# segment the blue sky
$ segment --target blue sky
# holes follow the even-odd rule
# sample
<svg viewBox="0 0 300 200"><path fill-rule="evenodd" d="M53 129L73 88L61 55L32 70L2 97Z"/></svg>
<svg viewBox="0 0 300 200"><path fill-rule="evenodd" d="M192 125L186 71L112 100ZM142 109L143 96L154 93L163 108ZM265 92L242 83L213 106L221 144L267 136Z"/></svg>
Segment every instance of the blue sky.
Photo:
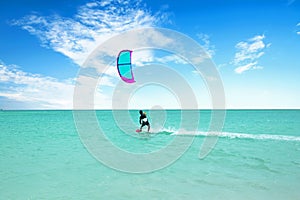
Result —
<svg viewBox="0 0 300 200"><path fill-rule="evenodd" d="M73 92L76 78L86 59L99 45L113 36L136 28L151 27L167 28L184 34L199 43L207 52L217 68L223 83L226 100L226 108L300 108L300 0L293 0L187 0L183 1L165 0L124 1L110 0L93 1L83 0L40 1L36 0L12 0L0 2L0 28L1 32L0 49L0 109L73 109ZM143 62L155 61L170 66L185 78L195 93L200 108L211 108L210 95L201 76L190 66L160 52L144 51L135 55L136 67L141 67ZM150 108L156 105L166 108L180 108L178 101L166 88L153 85L139 89L129 101L129 108ZM112 66L104 75L95 93L95 108L110 108L114 89L120 80L116 74L116 69Z"/></svg>

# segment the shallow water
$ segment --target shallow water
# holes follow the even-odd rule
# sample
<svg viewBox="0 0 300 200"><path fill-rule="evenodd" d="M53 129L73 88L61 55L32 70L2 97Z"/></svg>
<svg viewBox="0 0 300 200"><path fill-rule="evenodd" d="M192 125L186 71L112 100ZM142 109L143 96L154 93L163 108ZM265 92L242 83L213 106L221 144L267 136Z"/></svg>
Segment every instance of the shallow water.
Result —
<svg viewBox="0 0 300 200"><path fill-rule="evenodd" d="M177 141L174 146L175 151L186 145L185 141L192 142L185 152L172 163L152 172L135 174L123 172L113 169L108 165L97 160L97 156L90 154L91 150L86 148L86 143L82 142L83 136L94 137L91 133L98 132L89 125L91 121L86 117L86 132L78 134L72 111L0 111L0 199L130 199L282 199L300 199L300 181L300 110L231 110L227 111L222 133L207 132L211 121L211 111L207 110L200 111L197 130L191 130L191 126L183 127L181 110L170 110L166 111L147 111L153 129L150 134L144 132L140 134L134 133L138 125L138 111L119 111L115 113L111 111L96 111L95 115L101 131L114 147L134 155L148 155L154 152L159 152ZM218 140L212 151L203 159L199 158L200 149L205 138L217 136ZM116 161L116 165L123 163L134 168L139 165L132 160L125 158ZM104 152L107 147L100 143L95 148ZM195 123L194 117L188 118L188 122ZM144 164L155 166L156 163L149 163L147 159ZM160 159L169 157L162 154ZM114 158L112 153L107 157Z"/></svg>

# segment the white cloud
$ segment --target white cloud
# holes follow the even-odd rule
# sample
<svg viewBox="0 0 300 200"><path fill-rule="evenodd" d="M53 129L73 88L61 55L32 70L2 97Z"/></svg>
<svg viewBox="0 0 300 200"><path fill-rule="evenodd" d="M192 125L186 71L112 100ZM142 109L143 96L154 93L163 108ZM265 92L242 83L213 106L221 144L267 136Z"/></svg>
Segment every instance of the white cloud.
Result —
<svg viewBox="0 0 300 200"><path fill-rule="evenodd" d="M256 68L257 62L251 62L253 63L249 63L243 66L237 67L235 70L236 73L240 74L251 69L252 68Z"/></svg>
<svg viewBox="0 0 300 200"><path fill-rule="evenodd" d="M170 55L169 55L161 57L158 57L154 60L157 62L166 64L169 63L181 64L185 65L188 64L185 60L174 54Z"/></svg>
<svg viewBox="0 0 300 200"><path fill-rule="evenodd" d="M67 56L72 59L76 63L81 65L90 53L101 43L113 36L127 30L144 27L153 26L166 18L162 13L153 15L145 8L141 5L140 1L118 0L103 0L101 1L94 1L81 6L74 18L65 18L57 15L45 17L34 14L26 16L20 20L14 20L11 24L20 26L32 34L38 37L41 41L43 46L50 48Z"/></svg>
<svg viewBox="0 0 300 200"><path fill-rule="evenodd" d="M54 78L37 74L27 73L19 69L14 66L8 66L0 62L0 87L5 87L5 90L0 90L0 96L16 101L20 102L33 104L40 108L59 108L63 109L72 108L72 101L74 86L71 79L60 81Z"/></svg>
<svg viewBox="0 0 300 200"><path fill-rule="evenodd" d="M153 14L138 0L128 1L130 0L96 0L85 4L78 9L76 14L72 18L68 18L57 15L47 16L42 16L35 13L26 16L19 20L13 20L10 24L18 26L39 38L43 47L49 48L61 53L68 57L81 66L88 56L101 44L108 39L125 31L138 28L155 26L155 25L167 20L168 14L162 11ZM51 77L28 73L11 66L6 66L0 63L0 96L10 99L14 101L27 103L30 105L36 105L37 108L72 108L74 84L69 80L63 80L61 81ZM93 71L92 67L88 65L80 67L91 68L86 70L87 77L92 74L102 75L97 85L113 87L119 79L116 69L111 62L111 58L115 58L115 51L104 49L106 57L101 60L89 60L89 64L96 63L92 66L100 66L101 69L96 68L98 72ZM105 99L109 99L109 96L101 90L96 89L95 96ZM152 34L153 38L163 38L159 33L153 32ZM143 59L151 59L152 55L144 52ZM145 43L153 41L138 35L139 40L147 40ZM170 40L164 36L163 42L169 44ZM122 40L122 48L129 43ZM100 105L105 107L109 106L107 103ZM101 66L107 66L102 69Z"/></svg>
<svg viewBox="0 0 300 200"><path fill-rule="evenodd" d="M201 34L197 34L197 37L201 40L201 44L204 49L211 59L215 54L215 46L213 45L211 45L210 40L210 36L206 34L200 33Z"/></svg>
<svg viewBox="0 0 300 200"><path fill-rule="evenodd" d="M264 55L265 54L264 50L270 46L272 44L267 44L264 42L265 36L263 35L257 35L252 38L248 39L245 43L245 41L239 42L236 46L237 51L235 55L235 57L233 61L234 66L236 66L235 71L236 73L240 74L246 71L256 69L262 69L262 67L258 65L258 59Z"/></svg>
<svg viewBox="0 0 300 200"><path fill-rule="evenodd" d="M155 57L154 56L154 52L151 50L144 50L140 51L136 51L132 52L132 61L133 65L138 66L143 66L147 63L149 63L153 62Z"/></svg>
<svg viewBox="0 0 300 200"><path fill-rule="evenodd" d="M73 109L73 98L75 83L73 79L59 80L52 77L24 72L17 67L12 65L6 65L0 62L0 96L13 101L14 102L22 102L22 108L39 109ZM82 91L89 91L94 88L93 93L97 98L101 97L101 108L107 108L111 106L110 101L107 101L112 98L100 89L99 86L103 87L107 86L114 87L116 83L111 81L117 79L112 79L106 75L104 76L95 78L87 76L79 76L76 82L80 85L82 82L88 89ZM95 85L86 85L91 82L97 82L98 87L95 92ZM8 107L8 109L15 109L13 105ZM108 72L107 74L111 73L114 77L115 72ZM91 106L97 109L97 104ZM83 93L82 96L89 96ZM0 105L2 109L4 105ZM102 102L104 98L105 103Z"/></svg>

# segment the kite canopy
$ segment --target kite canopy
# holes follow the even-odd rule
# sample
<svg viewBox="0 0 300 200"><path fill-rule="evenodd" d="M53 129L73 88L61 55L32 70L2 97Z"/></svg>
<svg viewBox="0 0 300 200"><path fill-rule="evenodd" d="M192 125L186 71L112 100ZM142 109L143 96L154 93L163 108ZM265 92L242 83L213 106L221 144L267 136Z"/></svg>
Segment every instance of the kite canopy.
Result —
<svg viewBox="0 0 300 200"><path fill-rule="evenodd" d="M127 83L133 83L135 82L134 77L132 72L131 55L132 51L130 50L122 50L119 54L117 60L117 66L118 72L122 80L126 82Z"/></svg>

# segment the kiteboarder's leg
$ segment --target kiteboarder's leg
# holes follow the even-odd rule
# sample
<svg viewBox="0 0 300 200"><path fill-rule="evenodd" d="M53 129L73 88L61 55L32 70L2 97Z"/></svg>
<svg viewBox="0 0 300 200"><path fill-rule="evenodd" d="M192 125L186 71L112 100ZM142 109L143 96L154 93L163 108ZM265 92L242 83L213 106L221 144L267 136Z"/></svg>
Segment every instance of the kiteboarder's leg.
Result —
<svg viewBox="0 0 300 200"><path fill-rule="evenodd" d="M140 128L140 131L142 131L142 127L146 125L145 124L143 121Z"/></svg>
<svg viewBox="0 0 300 200"><path fill-rule="evenodd" d="M150 125L149 121L146 122L142 124L147 125L148 129L148 133L150 130Z"/></svg>

